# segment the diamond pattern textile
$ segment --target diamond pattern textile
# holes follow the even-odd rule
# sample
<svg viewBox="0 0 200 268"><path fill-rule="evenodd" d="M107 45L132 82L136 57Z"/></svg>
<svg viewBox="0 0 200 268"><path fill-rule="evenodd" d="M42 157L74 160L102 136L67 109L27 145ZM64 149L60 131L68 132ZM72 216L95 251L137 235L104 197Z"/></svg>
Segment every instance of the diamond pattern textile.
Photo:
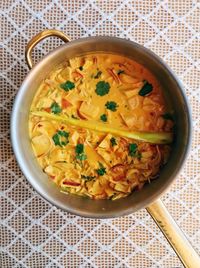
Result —
<svg viewBox="0 0 200 268"><path fill-rule="evenodd" d="M9 122L14 98L28 71L24 56L25 47L30 38L43 29L53 28L60 29L74 39L87 36L102 35L117 36L135 41L151 49L163 59L169 65L182 81L192 109L193 127L193 140L191 153L182 172L163 199L168 209L190 240L195 249L200 253L200 107L200 0L194 0L78 0L44 0L40 1L24 0L5 0L0 2L0 86L1 90L0 99L0 232L0 267L9 268L54 268L70 267L93 268L137 268L180 268L182 265L146 211L142 210L134 214L120 218L105 220L85 219L60 210L43 200L32 188L22 174L15 160L10 143ZM51 37L48 42L44 41L34 50L34 58L35 62L54 48L62 44L62 41Z"/></svg>

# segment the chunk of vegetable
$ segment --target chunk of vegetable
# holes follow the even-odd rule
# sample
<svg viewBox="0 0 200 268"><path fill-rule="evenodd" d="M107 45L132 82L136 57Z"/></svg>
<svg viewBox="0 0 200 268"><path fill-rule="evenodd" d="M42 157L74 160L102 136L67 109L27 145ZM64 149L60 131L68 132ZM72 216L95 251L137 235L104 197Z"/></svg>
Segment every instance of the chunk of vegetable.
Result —
<svg viewBox="0 0 200 268"><path fill-rule="evenodd" d="M33 145L33 148L37 157L39 157L48 153L51 147L51 142L48 136L47 136L43 134L43 135L33 137L31 141Z"/></svg>
<svg viewBox="0 0 200 268"><path fill-rule="evenodd" d="M126 125L130 128L132 128L136 122L136 119L134 115L124 114L125 113L120 113L121 118L122 118Z"/></svg>
<svg viewBox="0 0 200 268"><path fill-rule="evenodd" d="M132 110L139 107L141 105L141 101L140 98L142 97L138 96L135 96L133 97L129 99L128 98L128 103L130 107Z"/></svg>
<svg viewBox="0 0 200 268"><path fill-rule="evenodd" d="M107 68L107 72L109 73L116 83L120 83L120 79L118 75L116 74L114 69Z"/></svg>
<svg viewBox="0 0 200 268"><path fill-rule="evenodd" d="M120 80L124 83L133 84L138 82L139 81L138 78L135 78L126 74L122 73L120 76Z"/></svg>
<svg viewBox="0 0 200 268"><path fill-rule="evenodd" d="M82 103L79 109L79 113L84 117L89 118L93 118L93 119L97 118L97 117L99 113L99 107L91 104L89 104L86 102L82 102Z"/></svg>
<svg viewBox="0 0 200 268"><path fill-rule="evenodd" d="M116 181L121 181L119 180L125 179L126 175L126 167L122 164L118 164L116 165L111 168L113 179Z"/></svg>
<svg viewBox="0 0 200 268"><path fill-rule="evenodd" d="M106 135L105 137L98 146L99 147L105 149L109 149L110 147L110 141L112 137L112 135L110 134Z"/></svg>
<svg viewBox="0 0 200 268"><path fill-rule="evenodd" d="M77 131L73 131L75 132L71 135L71 139L74 145L77 145L79 137L80 136L78 132Z"/></svg>
<svg viewBox="0 0 200 268"><path fill-rule="evenodd" d="M100 147L99 147L95 150L97 150L97 152L101 158L103 158L106 163L106 164L110 166L110 162L112 159L113 155L105 149Z"/></svg>
<svg viewBox="0 0 200 268"><path fill-rule="evenodd" d="M125 97L130 98L137 95L139 91L139 89L129 89L131 90L126 90L122 92L127 96Z"/></svg>

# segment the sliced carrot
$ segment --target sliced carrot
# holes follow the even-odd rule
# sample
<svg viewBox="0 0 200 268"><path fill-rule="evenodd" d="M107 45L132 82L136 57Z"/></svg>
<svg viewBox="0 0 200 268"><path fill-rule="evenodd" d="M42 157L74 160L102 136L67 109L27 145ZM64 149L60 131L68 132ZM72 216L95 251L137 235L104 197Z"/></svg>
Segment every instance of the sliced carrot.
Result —
<svg viewBox="0 0 200 268"><path fill-rule="evenodd" d="M71 181L65 181L64 180L63 185L76 186L80 186L80 183L75 182Z"/></svg>
<svg viewBox="0 0 200 268"><path fill-rule="evenodd" d="M49 113L51 112L51 108L49 107L43 109L45 110L45 111Z"/></svg>
<svg viewBox="0 0 200 268"><path fill-rule="evenodd" d="M87 119L87 118L82 115L79 110L78 108L77 110L77 114L79 117L80 118L84 120Z"/></svg>
<svg viewBox="0 0 200 268"><path fill-rule="evenodd" d="M69 101L63 98L62 97L61 105L63 109L67 108L72 105Z"/></svg>
<svg viewBox="0 0 200 268"><path fill-rule="evenodd" d="M97 57L93 57L93 63L96 64L97 64Z"/></svg>
<svg viewBox="0 0 200 268"><path fill-rule="evenodd" d="M115 82L120 83L120 79L119 79L118 75L115 74L113 70L114 69L107 68L107 72L112 76L115 81Z"/></svg>
<svg viewBox="0 0 200 268"><path fill-rule="evenodd" d="M75 81L77 81L81 78L83 78L83 75L77 71L74 71L72 74L73 77Z"/></svg>

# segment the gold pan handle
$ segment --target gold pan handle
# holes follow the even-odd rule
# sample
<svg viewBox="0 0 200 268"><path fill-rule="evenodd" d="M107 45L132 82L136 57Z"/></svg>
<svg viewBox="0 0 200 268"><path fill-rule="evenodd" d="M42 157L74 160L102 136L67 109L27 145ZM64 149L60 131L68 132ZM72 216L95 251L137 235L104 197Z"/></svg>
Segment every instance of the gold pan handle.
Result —
<svg viewBox="0 0 200 268"><path fill-rule="evenodd" d="M148 212L156 223L170 244L185 267L190 268L199 268L200 266L200 258L197 253L187 239L177 224L171 216L161 200L157 200L146 208Z"/></svg>
<svg viewBox="0 0 200 268"><path fill-rule="evenodd" d="M28 65L30 69L32 68L34 64L33 65L32 52L34 47L42 40L51 36L59 37L61 39L65 42L69 42L70 40L70 38L62 32L55 29L48 29L50 30L45 30L39 33L32 38L28 43L25 50L25 57Z"/></svg>

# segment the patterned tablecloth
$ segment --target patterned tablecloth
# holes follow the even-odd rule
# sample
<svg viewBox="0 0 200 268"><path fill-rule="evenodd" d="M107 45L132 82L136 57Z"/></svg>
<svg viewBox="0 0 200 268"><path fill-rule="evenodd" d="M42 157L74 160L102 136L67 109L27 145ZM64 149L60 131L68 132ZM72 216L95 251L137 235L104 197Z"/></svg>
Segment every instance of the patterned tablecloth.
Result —
<svg viewBox="0 0 200 268"><path fill-rule="evenodd" d="M43 200L32 188L22 174L15 160L10 144L9 121L14 98L20 86L28 71L24 58L25 47L30 38L41 30L48 28L60 29L66 33L73 39L93 35L104 35L117 36L133 40L151 49L166 61L183 82L185 90L192 107L193 125L193 141L191 153L183 171L169 191L163 198L170 212L186 234L195 248L200 253L200 137L200 26L200 0L194 0L124 0L112 1L98 0L51 0L34 1L30 0L1 0L0 5L0 39L0 82L1 88L0 103L1 114L0 119L0 172L0 267L8 268L13 267L96 267L100 268L123 267L159 267L163 268L182 267L182 265L150 217L144 209L132 215L115 219L105 220L85 219L60 210ZM35 52L35 60L62 43L59 39L52 38L38 46Z"/></svg>

